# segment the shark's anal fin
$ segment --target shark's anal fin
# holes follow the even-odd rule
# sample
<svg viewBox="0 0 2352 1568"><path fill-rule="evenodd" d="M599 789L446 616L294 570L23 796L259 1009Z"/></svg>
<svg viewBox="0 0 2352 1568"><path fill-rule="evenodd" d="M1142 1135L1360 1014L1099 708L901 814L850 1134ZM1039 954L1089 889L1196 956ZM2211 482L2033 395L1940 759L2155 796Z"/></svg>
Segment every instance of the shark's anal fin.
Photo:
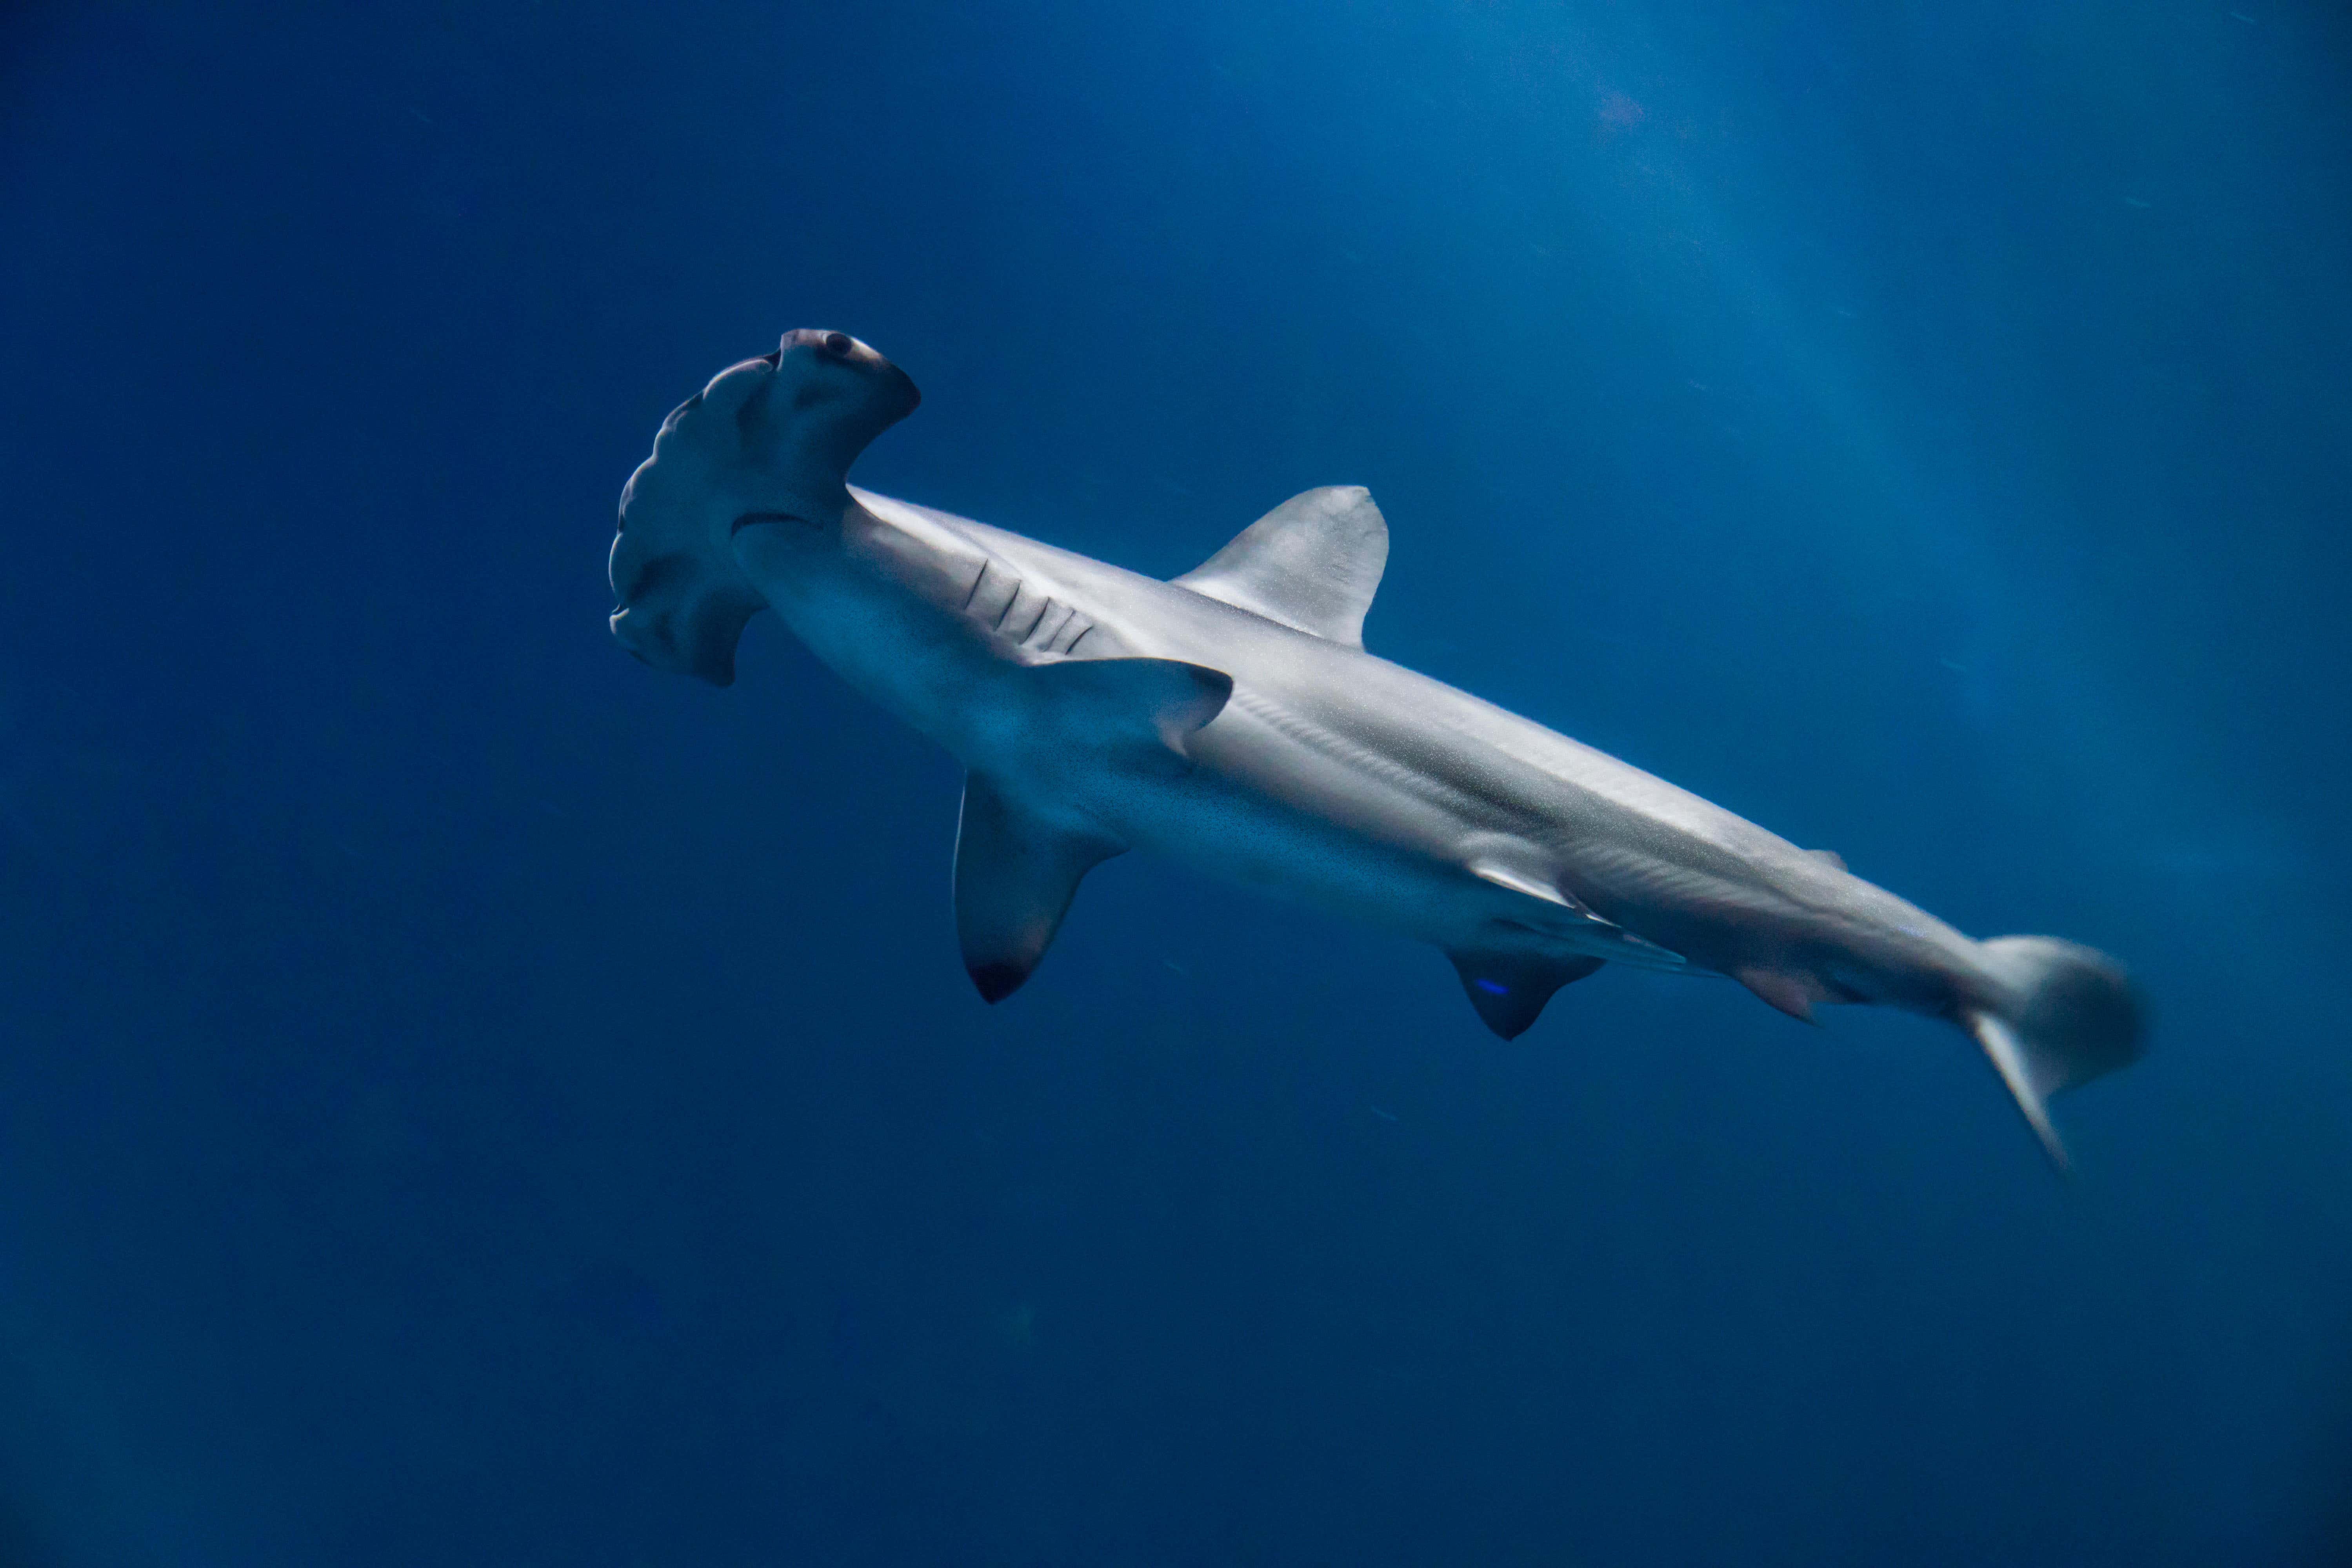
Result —
<svg viewBox="0 0 2352 1568"><path fill-rule="evenodd" d="M1821 978L1807 972L1760 965L1735 968L1731 976L1769 1005L1803 1023L1816 1024L1812 1009L1819 1004L1841 999Z"/></svg>
<svg viewBox="0 0 2352 1568"><path fill-rule="evenodd" d="M1563 986L1599 970L1605 961L1596 957L1553 958L1507 952L1457 951L1447 953L1460 975L1465 994L1483 1022L1497 1036L1507 1040L1517 1037L1535 1022L1552 995Z"/></svg>
<svg viewBox="0 0 2352 1568"><path fill-rule="evenodd" d="M959 940L965 966L982 998L992 1005L1021 986L1047 951L1087 870L1126 848L1108 834L1047 820L1009 798L982 773L966 775L955 854L954 900Z"/></svg>
<svg viewBox="0 0 2352 1568"><path fill-rule="evenodd" d="M1363 487L1323 487L1296 496L1250 526L1200 567L1173 580L1177 584L1311 635L1360 649L1362 625L1384 572L1388 545L1385 521Z"/></svg>

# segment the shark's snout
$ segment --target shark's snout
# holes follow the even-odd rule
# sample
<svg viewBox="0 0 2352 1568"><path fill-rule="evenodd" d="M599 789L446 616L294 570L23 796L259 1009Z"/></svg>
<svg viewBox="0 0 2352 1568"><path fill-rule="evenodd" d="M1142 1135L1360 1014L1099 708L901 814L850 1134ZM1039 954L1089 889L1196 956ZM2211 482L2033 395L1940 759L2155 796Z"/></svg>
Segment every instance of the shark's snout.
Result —
<svg viewBox="0 0 2352 1568"><path fill-rule="evenodd" d="M793 521L808 535L821 534L847 505L845 470L873 437L916 408L921 395L907 374L855 336L830 329L799 329L783 334L775 352L727 369L666 421L654 452L625 486L609 570L616 601L610 624L616 639L646 664L725 685L732 679L735 647L746 623L766 602L745 577L734 552L733 533L752 521Z"/></svg>

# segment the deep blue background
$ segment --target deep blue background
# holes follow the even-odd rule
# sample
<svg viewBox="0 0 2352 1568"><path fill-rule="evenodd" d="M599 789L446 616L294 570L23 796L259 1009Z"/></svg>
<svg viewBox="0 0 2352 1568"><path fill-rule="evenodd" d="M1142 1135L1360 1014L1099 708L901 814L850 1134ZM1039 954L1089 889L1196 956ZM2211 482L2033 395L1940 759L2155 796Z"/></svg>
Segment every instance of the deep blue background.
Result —
<svg viewBox="0 0 2352 1568"><path fill-rule="evenodd" d="M16 7L0 34L0 1560L42 1564L2326 1564L2352 1542L2352 1062L2345 1037L2352 690L2352 27L2332 4L1836 2L859 5ZM1604 974L1508 1047L1484 1033L1441 956L1124 858L1092 876L1052 959L1017 999L983 1009L957 964L945 894L957 775L761 622L727 692L647 672L609 641L603 567L618 487L673 403L796 324L851 329L907 366L928 398L860 467L862 482L1162 574L1183 570L1295 489L1367 482L1394 530L1371 645L1690 785L1977 931L2055 931L2123 955L2156 1008L2152 1058L2060 1105L2082 1173L2059 1183L1964 1041L1917 1019L1852 1011L1808 1033L1731 986Z"/></svg>

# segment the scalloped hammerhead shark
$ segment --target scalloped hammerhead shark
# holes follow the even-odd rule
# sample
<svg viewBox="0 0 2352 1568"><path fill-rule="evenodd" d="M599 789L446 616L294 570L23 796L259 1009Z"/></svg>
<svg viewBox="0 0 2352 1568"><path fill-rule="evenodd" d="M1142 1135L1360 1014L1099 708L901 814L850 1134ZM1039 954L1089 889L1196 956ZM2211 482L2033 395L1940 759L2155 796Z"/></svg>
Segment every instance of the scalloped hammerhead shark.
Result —
<svg viewBox="0 0 2352 1568"><path fill-rule="evenodd" d="M1608 755L1364 650L1360 628L1386 563L1386 524L1363 488L1319 488L1276 507L1196 569L1167 583L967 520L847 486L852 460L920 400L907 374L847 333L802 329L772 353L727 368L668 417L624 491L610 563L615 637L646 664L729 685L743 626L766 607L849 684L949 749L966 767L952 892L962 960L982 997L994 1004L1022 986L1045 953L1087 869L1132 847L1151 849L1244 884L1429 942L1451 958L1477 1016L1506 1039L1527 1030L1556 991L1611 963L1655 971L1722 973L1800 1020L1822 1003L1879 1003L1951 1021L1976 1040L2053 1161L2065 1164L2045 1100L2137 1058L2140 1009L2120 968L2093 950L2043 936L1973 940L1844 868Z"/></svg>

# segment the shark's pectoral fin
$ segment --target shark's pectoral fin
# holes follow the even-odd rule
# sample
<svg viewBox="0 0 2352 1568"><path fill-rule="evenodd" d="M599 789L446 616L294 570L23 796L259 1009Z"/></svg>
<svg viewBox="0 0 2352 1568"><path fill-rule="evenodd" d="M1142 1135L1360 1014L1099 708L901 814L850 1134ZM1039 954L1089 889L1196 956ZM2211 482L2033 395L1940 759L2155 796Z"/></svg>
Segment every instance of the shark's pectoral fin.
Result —
<svg viewBox="0 0 2352 1568"><path fill-rule="evenodd" d="M1125 846L1100 830L1048 820L1003 795L986 776L967 774L955 854L954 898L959 940L967 970L983 999L992 1005L1023 984L1050 945L1086 871L1124 850Z"/></svg>
<svg viewBox="0 0 2352 1568"><path fill-rule="evenodd" d="M1136 658L1110 659L1065 659L1026 667L1014 677L1030 749L1044 748L1052 760L1087 757L1155 773L1183 773L1191 767L1184 739L1213 720L1232 695L1233 679L1223 672L1176 660Z"/></svg>
<svg viewBox="0 0 2352 1568"><path fill-rule="evenodd" d="M1200 567L1173 580L1177 584L1299 630L1351 647L1361 647L1361 626L1384 570L1388 546L1386 524L1366 489L1351 486L1322 488L1299 494L1260 519Z"/></svg>
<svg viewBox="0 0 2352 1568"><path fill-rule="evenodd" d="M1595 957L1560 959L1505 951L1455 951L1448 953L1460 976L1468 999L1489 1029L1504 1039L1513 1039L1532 1026L1557 990L1601 968L1604 960Z"/></svg>
<svg viewBox="0 0 2352 1568"><path fill-rule="evenodd" d="M1086 871L1128 847L1081 813L1052 809L1058 787L1075 773L1128 770L1167 777L1191 770L1185 738L1214 719L1233 692L1231 677L1205 667L1157 658L1059 659L1016 667L999 691L992 721L1003 727L1005 774L967 774L956 851L954 893L959 939L967 970L983 998L993 1004L1022 985L1047 950Z"/></svg>

